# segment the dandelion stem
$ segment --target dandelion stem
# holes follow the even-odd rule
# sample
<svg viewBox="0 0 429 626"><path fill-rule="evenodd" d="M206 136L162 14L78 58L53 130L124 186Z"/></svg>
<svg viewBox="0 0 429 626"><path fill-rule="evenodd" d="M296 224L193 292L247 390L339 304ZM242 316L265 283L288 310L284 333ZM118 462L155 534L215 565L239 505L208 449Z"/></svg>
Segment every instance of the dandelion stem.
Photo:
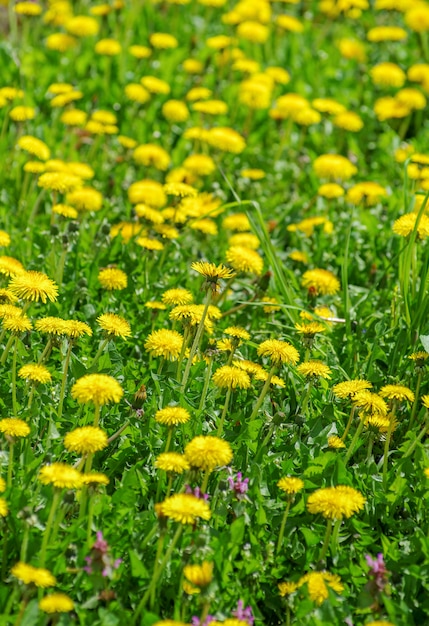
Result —
<svg viewBox="0 0 429 626"><path fill-rule="evenodd" d="M405 453L403 454L403 458L406 458L410 456L414 451L417 446L418 442L419 444L429 429L429 420L427 417L422 428L422 429L419 434L416 438L407 449Z"/></svg>
<svg viewBox="0 0 429 626"><path fill-rule="evenodd" d="M8 468L7 481L7 488L10 489L12 484L13 467L14 453L14 441L10 441L9 448Z"/></svg>
<svg viewBox="0 0 429 626"><path fill-rule="evenodd" d="M348 462L352 456L353 455L355 446L359 438L364 426L364 416L360 416L360 421L353 438L351 442L345 458L344 462L346 466Z"/></svg>
<svg viewBox="0 0 429 626"><path fill-rule="evenodd" d="M408 430L411 430L414 424L415 418L417 413L417 409L419 401L419 396L422 374L421 369L418 374L417 380L416 387L414 402L412 408L410 419L409 423Z"/></svg>
<svg viewBox="0 0 429 626"><path fill-rule="evenodd" d="M210 470L206 470L205 473L201 488L201 492L204 494L206 491L210 474Z"/></svg>
<svg viewBox="0 0 429 626"><path fill-rule="evenodd" d="M259 397L254 407L251 415L248 422L254 421L253 420L257 415L261 406L270 387L271 380L276 370L275 364L271 369L266 380Z"/></svg>
<svg viewBox="0 0 429 626"><path fill-rule="evenodd" d="M61 385L59 402L58 409L58 420L60 420L62 415L65 393L67 379L67 375L70 361L73 343L70 339L68 346L64 363L63 373Z"/></svg>
<svg viewBox="0 0 429 626"><path fill-rule="evenodd" d="M94 427L98 427L99 423L100 413L100 404L97 402L95 402L94 405L94 418L93 425Z"/></svg>
<svg viewBox="0 0 429 626"><path fill-rule="evenodd" d="M285 528L289 513L291 504L291 500L288 500L283 516L280 529L276 550L276 554L278 554L282 545L283 541Z"/></svg>
<svg viewBox="0 0 429 626"><path fill-rule="evenodd" d="M61 490L55 489L52 501L49 515L45 529L42 542L39 561L40 567L44 567L46 560L46 553L50 534L51 530L55 517L58 506L60 502L61 496Z"/></svg>
<svg viewBox="0 0 429 626"><path fill-rule="evenodd" d="M204 328L204 324L211 301L212 297L212 291L209 287L207 294L205 305L197 330L193 343L191 347L190 352L181 384L181 388L180 392L182 396L186 389L186 384L188 380L193 359L200 343L200 341Z"/></svg>
<svg viewBox="0 0 429 626"><path fill-rule="evenodd" d="M325 535L323 544L319 558L319 562L321 563L325 562L326 556L328 549L332 532L333 526L334 523L332 519L328 519Z"/></svg>
<svg viewBox="0 0 429 626"><path fill-rule="evenodd" d="M343 442L345 440L350 429L351 425L353 421L354 415L356 410L356 406L354 405L353 404L347 424L345 430L341 438Z"/></svg>
<svg viewBox="0 0 429 626"><path fill-rule="evenodd" d="M13 356L12 365L12 403L13 413L15 416L18 414L18 410L16 390L16 371L17 363L18 341L18 336L15 337Z"/></svg>
<svg viewBox="0 0 429 626"><path fill-rule="evenodd" d="M145 607L152 593L152 590L156 585L179 540L183 530L183 526L181 524L177 529L172 541L162 561L159 566L154 573L149 587L142 598L134 614L134 618L132 622L132 626L136 626L138 623L138 619L142 611Z"/></svg>
<svg viewBox="0 0 429 626"><path fill-rule="evenodd" d="M9 338L4 350L2 356L0 360L0 364L3 365L5 364L8 354L13 344L13 342L15 338L16 337L12 334Z"/></svg>
<svg viewBox="0 0 429 626"><path fill-rule="evenodd" d="M210 382L213 364L213 358L210 358L206 372L203 389L202 392L199 404L198 409L199 412L203 410L205 403Z"/></svg>
<svg viewBox="0 0 429 626"><path fill-rule="evenodd" d="M108 336L100 345L96 354L91 364L91 369L94 368L98 361L104 351L105 347L106 347L110 340Z"/></svg>
<svg viewBox="0 0 429 626"><path fill-rule="evenodd" d="M389 425L387 433L384 447L383 466L382 474L383 478L383 487L386 488L387 478L388 455L391 437L393 430L395 422L394 411L393 411L390 417Z"/></svg>
<svg viewBox="0 0 429 626"><path fill-rule="evenodd" d="M225 419L229 406L229 404L232 392L232 387L230 386L227 391L222 413L216 435L219 437L221 436Z"/></svg>
<svg viewBox="0 0 429 626"><path fill-rule="evenodd" d="M41 364L49 355L51 351L53 343L53 339L54 338L50 337L38 361L38 364Z"/></svg>

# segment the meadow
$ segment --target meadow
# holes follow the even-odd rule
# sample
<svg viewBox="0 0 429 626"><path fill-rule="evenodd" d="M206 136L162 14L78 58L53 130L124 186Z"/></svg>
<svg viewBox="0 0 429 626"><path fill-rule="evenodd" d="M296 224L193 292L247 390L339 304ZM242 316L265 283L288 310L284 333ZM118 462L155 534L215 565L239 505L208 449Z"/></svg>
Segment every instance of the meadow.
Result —
<svg viewBox="0 0 429 626"><path fill-rule="evenodd" d="M416 0L199 0L0 1L0 626L209 626L423 626L429 623L429 517L428 513L429 353L429 168L427 104L429 93L429 4Z"/></svg>

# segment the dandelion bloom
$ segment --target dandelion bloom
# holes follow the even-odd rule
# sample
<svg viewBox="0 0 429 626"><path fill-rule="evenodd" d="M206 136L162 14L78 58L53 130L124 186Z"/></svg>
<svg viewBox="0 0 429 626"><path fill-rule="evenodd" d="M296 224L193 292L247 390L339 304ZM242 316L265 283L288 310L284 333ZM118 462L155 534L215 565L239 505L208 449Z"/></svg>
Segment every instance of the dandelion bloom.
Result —
<svg viewBox="0 0 429 626"><path fill-rule="evenodd" d="M30 270L31 271L22 272L13 276L8 287L11 292L16 296L24 300L38 302L40 299L44 304L48 300L52 302L56 301L58 294L58 286L45 274L41 272Z"/></svg>
<svg viewBox="0 0 429 626"><path fill-rule="evenodd" d="M326 332L327 326L319 322L308 322L310 323L299 324L295 324L295 327L298 332L306 337L314 337L317 333Z"/></svg>
<svg viewBox="0 0 429 626"><path fill-rule="evenodd" d="M299 360L299 353L292 345L284 341L272 339L262 342L258 347L258 356L265 356L269 357L273 365L289 364L296 365Z"/></svg>
<svg viewBox="0 0 429 626"><path fill-rule="evenodd" d="M81 454L92 454L105 448L108 444L107 434L101 428L90 426L83 426L85 427L78 428L70 432L65 436L64 443L67 450Z"/></svg>
<svg viewBox="0 0 429 626"><path fill-rule="evenodd" d="M28 331L32 329L32 324L30 319L25 315L12 315L8 316L4 316L2 323L4 329L11 331L14 333L20 333Z"/></svg>
<svg viewBox="0 0 429 626"><path fill-rule="evenodd" d="M89 325L83 322L76 320L64 320L62 327L63 334L73 339L76 339L85 335L92 336L92 330Z"/></svg>
<svg viewBox="0 0 429 626"><path fill-rule="evenodd" d="M348 486L339 485L334 487L321 488L312 493L309 497L307 503L307 508L310 513L316 514L321 513L325 518L333 520L340 520L344 518L348 518L363 509L366 501L362 494L353 488Z"/></svg>
<svg viewBox="0 0 429 626"><path fill-rule="evenodd" d="M330 271L322 269L312 269L314 270L309 270L304 273L301 282L302 286L315 291L316 294L327 295L333 295L340 290L340 283L336 277Z"/></svg>
<svg viewBox="0 0 429 626"><path fill-rule="evenodd" d="M131 335L131 329L130 325L127 320L120 316L112 313L107 313L100 315L97 319L97 321L100 326L106 333L108 337L122 337L120 338L125 339Z"/></svg>
<svg viewBox="0 0 429 626"><path fill-rule="evenodd" d="M383 398L379 395L366 390L362 390L355 393L352 399L355 406L361 409L365 412L382 415L383 416L387 415L388 409L387 405Z"/></svg>
<svg viewBox="0 0 429 626"><path fill-rule="evenodd" d="M309 597L320 606L329 596L329 592L328 587L339 593L343 592L344 587L339 576L325 571L321 571L317 572L315 571L307 574L298 581L298 585L301 586L307 584Z"/></svg>
<svg viewBox="0 0 429 626"><path fill-rule="evenodd" d="M11 574L26 585L34 584L38 587L44 588L54 586L56 583L56 579L47 569L34 567L28 564L22 562L18 562L11 568Z"/></svg>
<svg viewBox="0 0 429 626"><path fill-rule="evenodd" d="M74 399L81 403L87 403L91 402L98 405L104 405L112 402L117 403L121 400L124 392L119 383L111 376L104 374L87 374L76 381L71 390L71 394Z"/></svg>
<svg viewBox="0 0 429 626"><path fill-rule="evenodd" d="M209 585L213 578L213 570L214 566L213 562L203 561L202 565L186 565L184 568L183 573L185 577L190 583L199 587L205 587Z"/></svg>
<svg viewBox="0 0 429 626"><path fill-rule="evenodd" d="M238 272L244 272L254 274L259 276L262 272L264 263L262 257L254 250L241 246L231 246L226 252L226 261Z"/></svg>
<svg viewBox="0 0 429 626"><path fill-rule="evenodd" d="M397 64L389 62L384 62L377 65L370 70L370 75L374 84L378 86L389 87L402 87L406 79L406 74Z"/></svg>
<svg viewBox="0 0 429 626"><path fill-rule="evenodd" d="M167 452L159 454L155 462L155 467L162 470L175 473L180 474L189 469L190 465L185 456L179 453L173 452Z"/></svg>
<svg viewBox="0 0 429 626"><path fill-rule="evenodd" d="M211 512L207 502L191 494L176 494L156 505L156 511L159 516L170 518L182 524L195 524L198 518L206 520L210 520Z"/></svg>
<svg viewBox="0 0 429 626"><path fill-rule="evenodd" d="M398 235L403 237L407 237L413 233L415 228L419 239L426 239L429 235L429 217L425 215L421 215L416 229L416 224L418 216L418 213L408 213L395 220L393 227L393 232Z"/></svg>
<svg viewBox="0 0 429 626"><path fill-rule="evenodd" d="M109 478L105 474L97 472L90 472L88 473L83 473L81 477L82 483L83 485L87 485L93 487L101 485L109 485Z"/></svg>
<svg viewBox="0 0 429 626"><path fill-rule="evenodd" d="M145 349L150 352L152 356L160 356L172 361L177 360L181 352L183 341L183 336L179 333L177 331L165 329L154 331L148 336L144 345Z"/></svg>
<svg viewBox="0 0 429 626"><path fill-rule="evenodd" d="M354 379L352 380L344 381L333 386L332 391L337 398L344 399L353 397L355 393L371 388L372 384L368 381L364 379Z"/></svg>
<svg viewBox="0 0 429 626"><path fill-rule="evenodd" d="M111 291L114 290L121 290L127 288L128 281L126 273L121 270L117 268L106 268L101 270L98 275L98 279L102 286L104 288Z"/></svg>
<svg viewBox="0 0 429 626"><path fill-rule="evenodd" d="M121 44L117 40L109 38L105 38L98 41L96 44L94 49L97 54L108 56L115 56L121 53Z"/></svg>
<svg viewBox="0 0 429 626"><path fill-rule="evenodd" d="M50 149L44 142L37 138L30 135L24 135L18 140L17 145L23 150L31 154L44 161L50 158Z"/></svg>
<svg viewBox="0 0 429 626"><path fill-rule="evenodd" d="M328 438L328 446L333 449L341 449L346 447L345 444L341 438L336 435L333 435Z"/></svg>
<svg viewBox="0 0 429 626"><path fill-rule="evenodd" d="M189 304L193 302L193 295L189 290L181 288L174 288L166 291L162 296L162 302L169 306L173 306Z"/></svg>
<svg viewBox="0 0 429 626"><path fill-rule="evenodd" d="M12 257L6 256L2 255L4 256L0 256L0 274L3 274L7 276L13 276L17 274L24 273L25 270L21 262L16 259Z"/></svg>
<svg viewBox="0 0 429 626"><path fill-rule="evenodd" d="M403 401L404 400L411 402L413 402L415 397L413 392L409 388L402 385L385 385L380 389L379 394L381 397L393 400Z"/></svg>
<svg viewBox="0 0 429 626"><path fill-rule="evenodd" d="M287 476L282 478L278 481L277 486L287 494L295 494L302 490L304 486L304 482L300 479L295 477Z"/></svg>
<svg viewBox="0 0 429 626"><path fill-rule="evenodd" d="M224 388L239 388L246 389L250 387L250 377L244 370L234 366L225 365L217 369L212 378L213 382L217 387Z"/></svg>
<svg viewBox="0 0 429 626"><path fill-rule="evenodd" d="M65 321L61 318L52 316L47 317L38 319L35 323L35 327L38 331L54 335L60 335L64 334L64 325Z"/></svg>
<svg viewBox="0 0 429 626"><path fill-rule="evenodd" d="M190 419L190 413L184 408L177 406L169 406L159 410L155 414L155 421L164 425L171 426L187 423Z"/></svg>
<svg viewBox="0 0 429 626"><path fill-rule="evenodd" d="M9 511L7 503L5 499L4 498L0 498L0 517L5 517L7 516Z"/></svg>
<svg viewBox="0 0 429 626"><path fill-rule="evenodd" d="M46 485L50 484L59 489L77 489L82 485L81 477L81 473L73 467L64 463L52 463L42 467L39 473L39 480Z"/></svg>
<svg viewBox="0 0 429 626"><path fill-rule="evenodd" d="M0 421L0 432L4 433L7 436L14 438L26 437L30 432L30 428L28 424L24 421L20 419L16 418L5 418Z"/></svg>
<svg viewBox="0 0 429 626"><path fill-rule="evenodd" d="M67 595L63 593L53 593L42 598L39 602L39 606L40 610L44 612L49 614L58 613L64 613L72 611L74 608L74 604L71 598Z"/></svg>
<svg viewBox="0 0 429 626"><path fill-rule="evenodd" d="M211 471L218 467L227 465L231 462L233 455L230 444L224 440L214 436L196 436L185 448L185 456L192 467L205 471Z"/></svg>
<svg viewBox="0 0 429 626"><path fill-rule="evenodd" d="M299 585L296 583L288 581L285 581L278 584L278 586L279 592L281 597L284 597L293 593L299 588Z"/></svg>
<svg viewBox="0 0 429 626"><path fill-rule="evenodd" d="M297 371L302 375L307 378L317 378L330 379L331 375L331 369L325 364L320 361L316 360L313 360L302 363L297 366Z"/></svg>
<svg viewBox="0 0 429 626"><path fill-rule="evenodd" d="M341 180L347 180L357 173L357 168L351 161L342 155L332 154L325 154L316 158L313 165L314 170L317 176L324 178L331 178Z"/></svg>

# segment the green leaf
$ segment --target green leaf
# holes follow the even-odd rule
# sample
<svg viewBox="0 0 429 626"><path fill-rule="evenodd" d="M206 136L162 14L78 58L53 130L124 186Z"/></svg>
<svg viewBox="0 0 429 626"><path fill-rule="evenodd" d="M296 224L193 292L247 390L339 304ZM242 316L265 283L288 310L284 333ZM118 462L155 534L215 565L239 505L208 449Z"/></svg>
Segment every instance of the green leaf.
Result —
<svg viewBox="0 0 429 626"><path fill-rule="evenodd" d="M141 558L135 550L131 549L130 548L129 553L131 568L131 573L133 577L140 578L149 578L149 573L143 563Z"/></svg>
<svg viewBox="0 0 429 626"><path fill-rule="evenodd" d="M422 344L425 351L429 353L429 335L420 335L419 338Z"/></svg>

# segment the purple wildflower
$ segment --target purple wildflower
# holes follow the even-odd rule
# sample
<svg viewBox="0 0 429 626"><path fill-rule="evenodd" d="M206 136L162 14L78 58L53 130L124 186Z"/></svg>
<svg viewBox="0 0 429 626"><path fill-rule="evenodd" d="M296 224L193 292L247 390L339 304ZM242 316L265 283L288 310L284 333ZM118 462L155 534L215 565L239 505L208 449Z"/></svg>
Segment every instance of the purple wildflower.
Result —
<svg viewBox="0 0 429 626"><path fill-rule="evenodd" d="M209 501L209 494L203 493L200 488L201 487L195 487L193 490L190 485L186 485L185 488L185 493L188 494L194 495L196 497L205 501Z"/></svg>
<svg viewBox="0 0 429 626"><path fill-rule="evenodd" d="M203 622L196 616L192 616L191 622L192 626L208 626L211 622L216 621L215 617L211 615L208 615Z"/></svg>
<svg viewBox="0 0 429 626"><path fill-rule="evenodd" d="M243 480L241 472L238 472L236 476L235 481L232 475L227 478L230 488L234 493L238 499L242 499L242 498L246 493L248 489L249 478L246 478Z"/></svg>
<svg viewBox="0 0 429 626"><path fill-rule="evenodd" d="M113 561L111 556L108 554L110 549L107 541L104 539L101 531L97 531L96 535L97 538L92 547L90 556L84 557L87 565L83 567L83 570L89 574L102 573L100 574L104 577L112 578L114 572L122 562L122 559L117 559Z"/></svg>
<svg viewBox="0 0 429 626"><path fill-rule="evenodd" d="M251 606L244 607L244 603L242 600L238 600L237 609L231 614L238 619L246 622L251 626L253 626L255 620Z"/></svg>
<svg viewBox="0 0 429 626"><path fill-rule="evenodd" d="M387 580L388 572L385 566L383 554L379 553L374 560L370 555L365 555L365 557L367 564L370 568L369 575L372 577L378 591L382 592L387 584Z"/></svg>

